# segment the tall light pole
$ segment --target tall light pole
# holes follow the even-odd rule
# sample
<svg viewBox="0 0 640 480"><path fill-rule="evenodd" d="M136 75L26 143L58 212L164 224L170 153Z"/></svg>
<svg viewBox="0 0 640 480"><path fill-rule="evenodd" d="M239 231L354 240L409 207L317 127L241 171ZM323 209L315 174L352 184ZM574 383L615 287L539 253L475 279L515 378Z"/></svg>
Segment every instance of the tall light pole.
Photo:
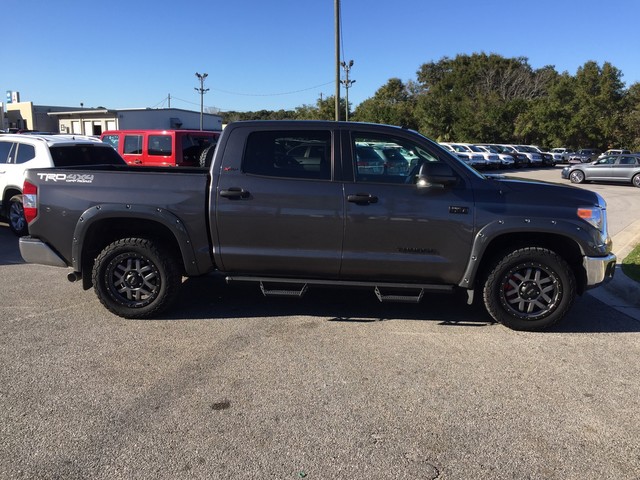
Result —
<svg viewBox="0 0 640 480"><path fill-rule="evenodd" d="M346 92L345 99L346 103L345 110L345 120L348 121L349 119L349 104L348 95L349 89L356 80L350 80L349 77L350 70L354 63L352 59L347 63L343 61L341 65L345 71L345 79L340 81L345 87Z"/></svg>
<svg viewBox="0 0 640 480"><path fill-rule="evenodd" d="M200 130L203 131L203 97L205 93L210 90L204 88L204 82L208 75L207 73L201 74L197 72L195 74L198 79L199 79L200 83L200 88L194 87L196 91L200 92Z"/></svg>
<svg viewBox="0 0 640 480"><path fill-rule="evenodd" d="M335 120L339 121L340 90L340 0L334 0L335 35L335 68L336 66L335 75Z"/></svg>

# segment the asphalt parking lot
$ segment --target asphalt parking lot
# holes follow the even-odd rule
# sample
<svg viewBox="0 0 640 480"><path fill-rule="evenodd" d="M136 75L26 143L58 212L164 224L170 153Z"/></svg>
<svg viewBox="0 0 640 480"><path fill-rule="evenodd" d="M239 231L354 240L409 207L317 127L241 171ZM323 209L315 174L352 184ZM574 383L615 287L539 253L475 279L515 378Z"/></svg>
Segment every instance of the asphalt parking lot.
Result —
<svg viewBox="0 0 640 480"><path fill-rule="evenodd" d="M640 479L640 322L590 294L580 297L566 319L547 333L514 332L491 322L487 314L452 297L429 295L419 305L379 304L371 291L312 290L301 300L263 298L254 287L228 287L216 276L186 280L179 306L158 320L125 320L107 312L92 293L66 281L64 269L23 264L17 249L17 239L0 223L0 365L0 479L229 478L396 479L514 479ZM624 233L637 219L628 204L640 196L640 189L605 185L613 233Z"/></svg>

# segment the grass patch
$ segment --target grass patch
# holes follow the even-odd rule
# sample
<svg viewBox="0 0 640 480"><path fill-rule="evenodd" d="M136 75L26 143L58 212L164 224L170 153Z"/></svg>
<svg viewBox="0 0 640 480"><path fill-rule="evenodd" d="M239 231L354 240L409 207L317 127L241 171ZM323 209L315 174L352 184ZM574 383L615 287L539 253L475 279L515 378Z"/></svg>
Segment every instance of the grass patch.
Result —
<svg viewBox="0 0 640 480"><path fill-rule="evenodd" d="M640 283L640 245L637 245L632 251L622 262L622 269L625 274L630 278Z"/></svg>

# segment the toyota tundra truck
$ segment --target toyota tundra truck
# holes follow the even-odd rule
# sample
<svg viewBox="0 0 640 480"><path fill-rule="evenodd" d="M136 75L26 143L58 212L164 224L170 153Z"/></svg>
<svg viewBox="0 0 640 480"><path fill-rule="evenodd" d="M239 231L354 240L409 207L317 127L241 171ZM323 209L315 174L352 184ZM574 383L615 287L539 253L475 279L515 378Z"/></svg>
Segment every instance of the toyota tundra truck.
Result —
<svg viewBox="0 0 640 480"><path fill-rule="evenodd" d="M208 168L183 168L107 166L37 169L27 171L22 195L30 235L20 239L20 251L25 261L68 269L68 278L94 290L102 304L114 314L127 318L154 318L176 301L183 278L217 272L230 282L253 282L268 296L300 296L315 286L371 288L380 301L419 302L425 294L466 291L469 303L481 300L492 318L513 330L544 330L565 316L578 295L613 278L616 261L608 232L605 200L597 193L576 187L482 175L421 134L394 126L340 122L288 121L253 121L232 123L222 132ZM371 161L372 150L380 161Z"/></svg>

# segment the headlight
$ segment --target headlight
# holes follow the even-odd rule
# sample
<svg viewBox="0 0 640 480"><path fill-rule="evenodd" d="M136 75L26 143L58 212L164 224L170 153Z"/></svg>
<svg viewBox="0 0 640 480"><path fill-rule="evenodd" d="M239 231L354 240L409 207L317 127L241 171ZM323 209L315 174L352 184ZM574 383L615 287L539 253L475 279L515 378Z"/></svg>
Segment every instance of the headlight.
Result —
<svg viewBox="0 0 640 480"><path fill-rule="evenodd" d="M603 210L599 207L592 207L588 208L577 208L577 216L583 220L587 222L599 230L602 231L604 215L603 214Z"/></svg>
<svg viewBox="0 0 640 480"><path fill-rule="evenodd" d="M577 209L577 216L590 224L596 228L606 236L607 234L606 202L602 196L596 193L597 201L597 205L586 207L581 207Z"/></svg>

